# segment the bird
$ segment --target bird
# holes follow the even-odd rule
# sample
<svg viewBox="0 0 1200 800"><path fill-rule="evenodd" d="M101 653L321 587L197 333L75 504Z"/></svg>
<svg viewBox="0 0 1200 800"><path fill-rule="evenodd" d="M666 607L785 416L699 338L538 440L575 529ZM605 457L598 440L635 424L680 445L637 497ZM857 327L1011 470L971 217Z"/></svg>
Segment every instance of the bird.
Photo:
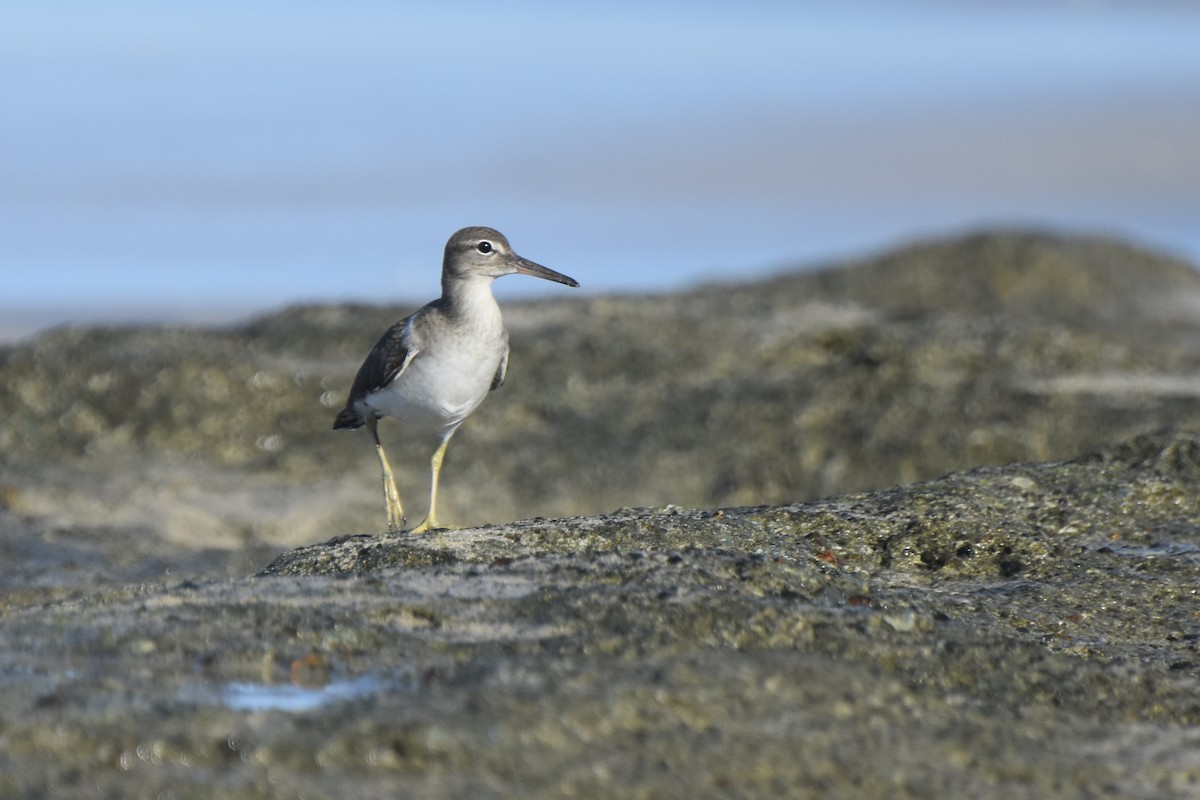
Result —
<svg viewBox="0 0 1200 800"><path fill-rule="evenodd" d="M509 361L509 338L491 288L495 279L510 274L529 275L577 288L577 280L515 254L506 237L494 228L477 226L461 228L450 237L445 247L441 279L441 296L387 329L364 360L353 381L344 407L335 418L333 430L352 430L366 426L374 442L382 474L389 532L402 532L406 519L393 473L378 433L378 420L392 416L408 428L435 434L439 442L431 460L431 487L427 516L409 533L421 533L443 527L437 516L438 484L447 445L457 429L491 392L504 385Z"/></svg>

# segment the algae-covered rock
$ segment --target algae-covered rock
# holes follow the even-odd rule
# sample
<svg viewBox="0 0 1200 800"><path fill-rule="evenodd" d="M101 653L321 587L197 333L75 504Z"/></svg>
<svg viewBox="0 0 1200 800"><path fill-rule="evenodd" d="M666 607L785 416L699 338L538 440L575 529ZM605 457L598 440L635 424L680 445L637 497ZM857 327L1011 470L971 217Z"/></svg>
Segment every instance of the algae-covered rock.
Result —
<svg viewBox="0 0 1200 800"><path fill-rule="evenodd" d="M382 330L411 307L296 307L225 329L62 328L0 353L0 796L346 797L1200 797L1200 362L1200 280L1191 265L1116 241L1009 232L922 243L853 264L655 297L589 297L505 306L514 349L508 380L456 435L443 476L444 517L472 527L420 537L385 533L377 465L366 438L328 430L358 363ZM421 515L431 446L382 426L410 515Z"/></svg>
<svg viewBox="0 0 1200 800"><path fill-rule="evenodd" d="M860 262L653 297L585 297L505 306L513 351L509 380L465 424L450 447L442 487L445 519L464 525L543 516L594 514L625 506L705 507L789 502L928 479L952 470L1020 461L1070 458L1082 450L1165 427L1200 430L1200 276L1188 264L1116 241L1012 232L922 243ZM74 520L139 537L169 531L167 541L234 553L247 543L279 549L380 526L381 512L376 461L365 434L329 431L355 370L381 331L410 307L318 306L290 309L226 329L63 329L0 351L0 483L24 518L49 528ZM414 520L424 512L432 443L415 440L391 421L380 426L394 460L402 495Z"/></svg>
<svg viewBox="0 0 1200 800"><path fill-rule="evenodd" d="M143 584L69 601L7 609L0 618L0 793L114 797L168 793L178 796L666 797L1074 797L1193 796L1200 787L1200 604L1200 436L1165 432L1060 463L1023 464L958 473L913 486L777 507L714 510L630 509L604 516L532 521L418 536L387 534L344 537L281 555L257 577Z"/></svg>

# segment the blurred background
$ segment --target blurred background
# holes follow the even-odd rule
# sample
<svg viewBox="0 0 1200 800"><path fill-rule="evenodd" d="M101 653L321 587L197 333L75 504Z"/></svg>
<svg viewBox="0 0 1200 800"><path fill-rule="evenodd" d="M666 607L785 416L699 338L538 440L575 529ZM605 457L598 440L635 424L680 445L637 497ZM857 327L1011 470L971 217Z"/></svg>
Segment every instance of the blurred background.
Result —
<svg viewBox="0 0 1200 800"><path fill-rule="evenodd" d="M0 39L0 339L11 340L65 321L223 321L301 301L423 301L437 295L441 247L462 224L489 224L507 233L520 253L574 276L591 292L662 290L872 252L917 237L985 226L1025 224L1124 235L1197 261L1200 244L1200 4L1160 0L984 2L612 2L596 7L546 2L417 4L364 0L5 3ZM535 295L555 288L513 279L498 284L499 295Z"/></svg>

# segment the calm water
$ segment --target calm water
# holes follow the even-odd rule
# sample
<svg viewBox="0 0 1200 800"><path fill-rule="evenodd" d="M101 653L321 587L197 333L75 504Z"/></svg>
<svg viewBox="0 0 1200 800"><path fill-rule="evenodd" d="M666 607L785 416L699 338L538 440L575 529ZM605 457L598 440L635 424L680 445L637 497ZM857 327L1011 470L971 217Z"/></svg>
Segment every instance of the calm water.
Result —
<svg viewBox="0 0 1200 800"><path fill-rule="evenodd" d="M28 3L5 11L0 46L0 336L11 337L51 322L102 319L219 319L301 300L424 300L436 294L441 245L464 224L491 224L507 232L519 252L577 277L589 291L661 289L869 252L903 240L988 224L1024 224L1119 233L1200 261L1200 6L1179 2L1045 2L956 4L944 2L606 4L602 10L539 3L438 5L362 1L241 3ZM504 296L542 293L539 282L510 277L497 286Z"/></svg>

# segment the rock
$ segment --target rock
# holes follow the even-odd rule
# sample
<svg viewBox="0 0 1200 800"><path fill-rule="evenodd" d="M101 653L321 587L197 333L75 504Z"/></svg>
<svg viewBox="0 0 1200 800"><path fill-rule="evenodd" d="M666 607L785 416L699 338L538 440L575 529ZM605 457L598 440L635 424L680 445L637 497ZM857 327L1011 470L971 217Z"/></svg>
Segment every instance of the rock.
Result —
<svg viewBox="0 0 1200 800"><path fill-rule="evenodd" d="M631 509L603 516L531 521L419 536L384 534L343 537L280 555L257 577L134 585L72 601L8 608L0 619L0 793L13 797L51 786L55 793L119 796L212 791L229 798L271 795L482 797L806 796L837 797L1181 796L1200 787L1200 665L1196 594L1200 573L1200 436L1161 432L1069 461L978 469L911 486L797 504L711 511Z"/></svg>
<svg viewBox="0 0 1200 800"><path fill-rule="evenodd" d="M658 297L596 297L507 307L514 353L508 381L456 435L442 479L446 518L475 526L421 537L374 533L384 522L374 458L365 438L327 430L357 365L380 331L409 308L295 307L230 329L60 329L0 354L0 796L685 797L1200 796L1200 609L1200 383L1196 350L1200 279L1190 265L1114 241L1008 231L919 244L858 263ZM429 448L384 425L410 514L421 514Z"/></svg>
<svg viewBox="0 0 1200 800"><path fill-rule="evenodd" d="M1199 275L1188 264L1110 240L1009 232L922 243L866 261L656 297L596 297L507 305L513 352L509 379L456 434L443 475L444 517L459 524L601 513L624 506L710 507L789 502L908 483L975 466L1069 458L1085 449L1163 428L1200 429ZM0 351L0 485L21 498L24 518L42 530L69 527L88 541L159 539L167 556L182 546L235 575L254 564L238 556L250 545L259 554L380 526L377 466L365 435L328 430L359 362L383 328L410 308L297 307L227 329L63 329ZM410 515L423 515L431 448L389 421L382 424Z"/></svg>

